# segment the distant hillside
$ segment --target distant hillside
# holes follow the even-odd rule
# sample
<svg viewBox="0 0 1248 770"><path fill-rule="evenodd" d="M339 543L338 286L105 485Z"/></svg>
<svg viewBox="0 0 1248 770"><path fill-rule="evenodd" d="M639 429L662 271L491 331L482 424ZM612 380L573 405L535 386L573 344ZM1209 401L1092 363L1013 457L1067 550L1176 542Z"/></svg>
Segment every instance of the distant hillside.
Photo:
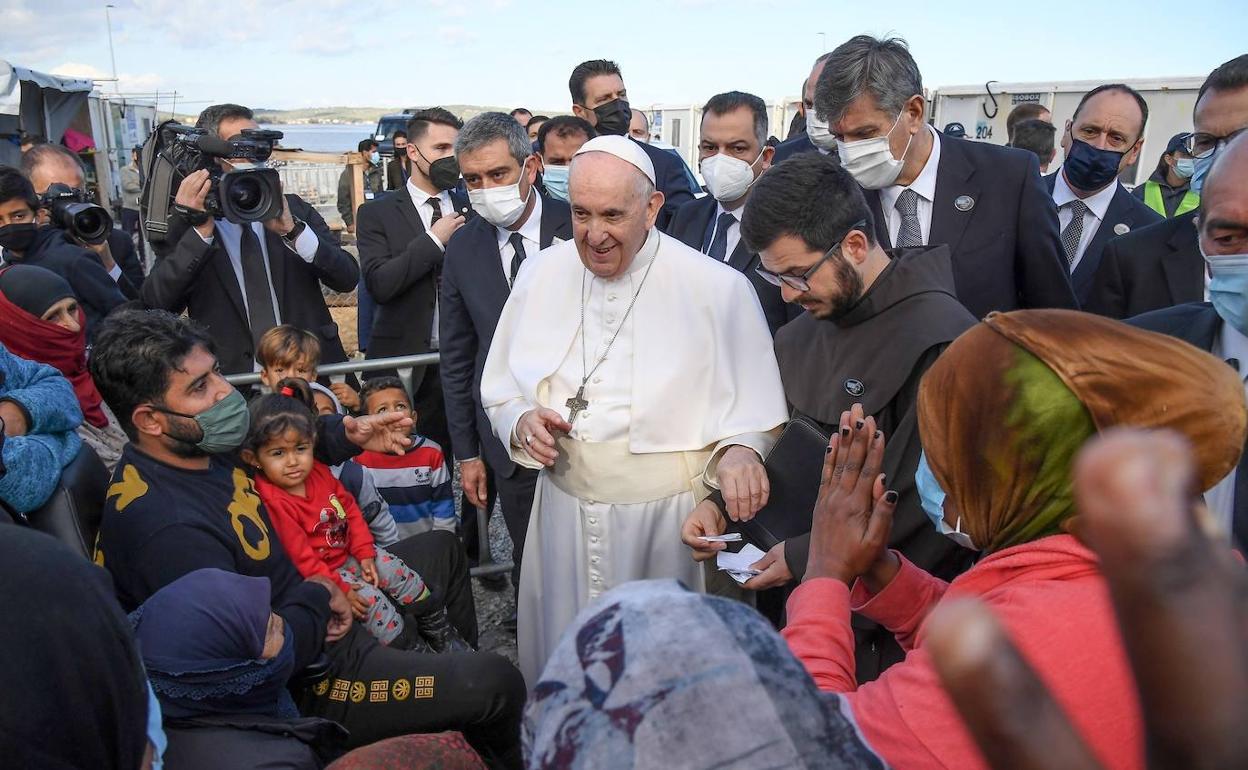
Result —
<svg viewBox="0 0 1248 770"><path fill-rule="evenodd" d="M305 108L285 110L255 109L256 120L263 124L325 124L376 123L381 115L401 112L406 107L397 106L393 107L339 107ZM441 105L464 120L486 111L496 111L509 112L511 108L503 107L471 105ZM539 114L555 115L568 113L560 111L550 111L534 110Z"/></svg>

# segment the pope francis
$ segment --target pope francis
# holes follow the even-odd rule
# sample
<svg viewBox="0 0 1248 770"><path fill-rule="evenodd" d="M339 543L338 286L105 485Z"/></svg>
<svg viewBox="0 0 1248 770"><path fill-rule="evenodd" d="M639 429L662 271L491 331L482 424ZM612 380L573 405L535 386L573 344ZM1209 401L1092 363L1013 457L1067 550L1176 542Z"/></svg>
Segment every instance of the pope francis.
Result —
<svg viewBox="0 0 1248 770"><path fill-rule="evenodd" d="M548 657L579 610L612 587L635 579L678 578L697 591L706 589L701 567L691 560L680 536L682 521L711 486L721 488L732 518L748 518L764 504L769 490L761 461L788 414L767 324L752 287L742 274L662 234L653 226L663 203L650 159L631 139L605 135L585 143L572 160L569 188L575 239L543 250L524 265L500 319L485 366L481 389L482 403L496 432L520 466L541 468L523 558L518 613L519 663L529 685L535 684Z"/></svg>

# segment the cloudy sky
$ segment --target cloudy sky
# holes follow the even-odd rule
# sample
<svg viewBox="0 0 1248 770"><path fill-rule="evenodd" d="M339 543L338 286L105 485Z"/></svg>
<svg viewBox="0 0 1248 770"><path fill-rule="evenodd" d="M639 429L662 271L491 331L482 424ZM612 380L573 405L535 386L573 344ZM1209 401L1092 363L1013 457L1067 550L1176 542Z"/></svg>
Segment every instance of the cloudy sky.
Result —
<svg viewBox="0 0 1248 770"><path fill-rule="evenodd" d="M1206 0L1191 14L1174 2L1099 3L931 2L852 3L812 0L761 3L738 0L676 0L599 3L574 0L411 0L385 4L326 0L116 0L111 14L121 92L179 91L179 112L226 100L273 108L338 105L373 106L461 103L568 109L567 77L575 63L594 57L619 61L635 105L700 102L716 92L740 88L770 99L795 95L813 57L859 32L899 34L909 40L928 86L1017 81L1203 76L1219 63L1247 51L1248 7L1240 0ZM111 71L104 3L69 0L0 0L0 57L18 66L81 77L109 77Z"/></svg>

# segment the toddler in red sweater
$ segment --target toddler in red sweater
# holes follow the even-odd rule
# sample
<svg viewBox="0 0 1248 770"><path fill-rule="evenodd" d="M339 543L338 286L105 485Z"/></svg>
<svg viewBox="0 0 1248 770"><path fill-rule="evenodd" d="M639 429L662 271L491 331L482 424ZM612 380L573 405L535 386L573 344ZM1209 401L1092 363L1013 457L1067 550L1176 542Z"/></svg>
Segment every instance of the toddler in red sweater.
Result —
<svg viewBox="0 0 1248 770"><path fill-rule="evenodd" d="M315 416L307 404L312 398L305 383L286 380L277 394L261 397L252 403L250 432L240 454L244 462L257 469L255 487L267 509L276 534L299 572L304 576L321 575L335 581L346 594L355 616L382 644L408 648L427 640L438 651L463 648L464 644L451 644L446 632L451 630L444 609L433 605L431 593L421 576L397 557L375 544L370 529L355 501L325 465L314 460ZM405 622L405 612L417 622L411 626Z"/></svg>

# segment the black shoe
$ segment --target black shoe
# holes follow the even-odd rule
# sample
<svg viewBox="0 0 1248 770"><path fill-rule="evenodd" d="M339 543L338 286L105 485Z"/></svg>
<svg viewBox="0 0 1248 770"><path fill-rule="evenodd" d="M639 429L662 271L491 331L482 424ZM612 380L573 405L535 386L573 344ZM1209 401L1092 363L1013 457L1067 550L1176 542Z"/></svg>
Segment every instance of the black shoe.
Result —
<svg viewBox="0 0 1248 770"><path fill-rule="evenodd" d="M388 646L397 649L428 654L435 652L423 636L417 622L409 617L404 619L405 623L403 630L392 640Z"/></svg>
<svg viewBox="0 0 1248 770"><path fill-rule="evenodd" d="M482 588L491 592L500 592L508 588L508 581L506 575L502 573L494 573L490 574L482 575L476 577Z"/></svg>
<svg viewBox="0 0 1248 770"><path fill-rule="evenodd" d="M445 609L439 609L416 618L416 624L421 635L435 653L472 651L472 647L464 640L450 623Z"/></svg>
<svg viewBox="0 0 1248 770"><path fill-rule="evenodd" d="M501 627L502 625L503 630L513 635L517 634L517 628L518 622L517 613L514 609L502 622Z"/></svg>

